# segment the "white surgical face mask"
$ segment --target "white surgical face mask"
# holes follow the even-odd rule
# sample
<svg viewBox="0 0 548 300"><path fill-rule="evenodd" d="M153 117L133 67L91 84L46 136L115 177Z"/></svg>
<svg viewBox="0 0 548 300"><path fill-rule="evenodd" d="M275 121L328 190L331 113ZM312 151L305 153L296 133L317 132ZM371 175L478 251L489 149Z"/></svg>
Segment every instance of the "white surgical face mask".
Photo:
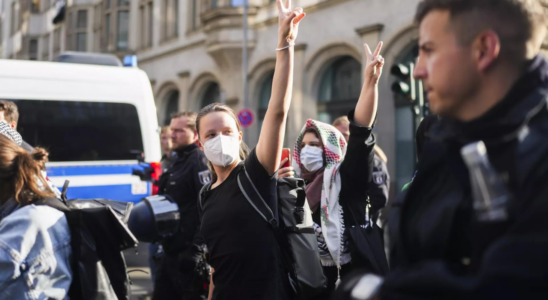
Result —
<svg viewBox="0 0 548 300"><path fill-rule="evenodd" d="M207 141L203 144L204 148L204 153L208 160L215 165L225 167L231 165L239 156L240 142L238 136L229 136L220 134L216 137L212 139Z"/></svg>
<svg viewBox="0 0 548 300"><path fill-rule="evenodd" d="M318 170L323 167L323 150L320 148L306 145L303 149L302 147L300 156L302 165L310 172L314 172Z"/></svg>

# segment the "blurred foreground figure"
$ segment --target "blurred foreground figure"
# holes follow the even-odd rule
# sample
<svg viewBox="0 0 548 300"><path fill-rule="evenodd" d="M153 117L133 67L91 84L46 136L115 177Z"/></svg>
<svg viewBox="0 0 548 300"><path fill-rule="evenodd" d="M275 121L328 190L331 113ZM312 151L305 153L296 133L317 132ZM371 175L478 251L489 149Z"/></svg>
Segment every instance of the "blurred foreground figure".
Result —
<svg viewBox="0 0 548 300"><path fill-rule="evenodd" d="M548 63L543 57L537 56L546 33L546 24L543 8L537 0L425 0L419 6L416 19L420 26L420 52L414 76L424 82L432 112L442 118L429 131L430 140L424 144L416 178L411 185L395 202L389 221L391 248L391 273L384 278L368 276L355 277L353 286L349 288L350 280L341 286L339 299L488 299L547 299L548 292L544 285L548 280L548 187L546 183L548 179ZM477 172L472 177L468 171Z"/></svg>

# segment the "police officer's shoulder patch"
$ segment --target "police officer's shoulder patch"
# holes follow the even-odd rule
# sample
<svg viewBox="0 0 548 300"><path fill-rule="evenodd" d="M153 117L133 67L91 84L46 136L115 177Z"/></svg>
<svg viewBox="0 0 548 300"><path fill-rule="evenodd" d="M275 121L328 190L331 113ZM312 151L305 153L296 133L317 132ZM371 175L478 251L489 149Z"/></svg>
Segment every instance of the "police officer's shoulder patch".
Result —
<svg viewBox="0 0 548 300"><path fill-rule="evenodd" d="M210 171L208 170L204 170L206 171L199 172L198 175L200 182L203 185L210 183L212 180L212 176Z"/></svg>
<svg viewBox="0 0 548 300"><path fill-rule="evenodd" d="M372 178L375 183L375 184L380 185L384 184L386 181L386 174L382 171L376 171L378 172L373 172L372 175L373 178Z"/></svg>

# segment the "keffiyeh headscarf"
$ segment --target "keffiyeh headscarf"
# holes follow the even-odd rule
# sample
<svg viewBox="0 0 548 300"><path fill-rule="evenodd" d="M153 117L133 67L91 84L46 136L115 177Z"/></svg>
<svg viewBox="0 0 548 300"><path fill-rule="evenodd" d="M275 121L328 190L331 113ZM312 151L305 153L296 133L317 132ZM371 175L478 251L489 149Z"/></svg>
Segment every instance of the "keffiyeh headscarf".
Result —
<svg viewBox="0 0 548 300"><path fill-rule="evenodd" d="M300 156L301 152L301 144L306 130L313 128L317 130L323 143L324 148L325 166L320 208L321 212L321 229L324 240L333 261L338 268L349 261L349 255L343 259L345 244L344 229L344 222L342 208L339 203L339 196L341 189L341 177L339 171L341 165L345 157L347 149L347 142L341 133L333 126L314 120L308 120L297 139L293 154L293 167L298 177L300 177L302 173ZM322 263L326 262L322 257Z"/></svg>
<svg viewBox="0 0 548 300"><path fill-rule="evenodd" d="M19 147L22 143L22 138L20 134L10 126L7 122L3 121L0 121L0 134L2 134L6 136L11 140L17 144Z"/></svg>

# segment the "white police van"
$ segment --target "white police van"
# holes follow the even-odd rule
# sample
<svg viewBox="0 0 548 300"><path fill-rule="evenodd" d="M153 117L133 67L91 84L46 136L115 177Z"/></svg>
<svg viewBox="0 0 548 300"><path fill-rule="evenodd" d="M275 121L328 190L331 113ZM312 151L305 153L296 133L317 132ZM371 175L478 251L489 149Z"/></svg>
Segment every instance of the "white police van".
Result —
<svg viewBox="0 0 548 300"><path fill-rule="evenodd" d="M126 67L53 62L41 62L10 60L0 60L0 99L13 101L18 105L20 116L17 129L28 144L46 148L50 153L47 169L48 178L60 188L69 179L68 198L103 198L115 200L136 202L152 193L152 184L143 181L137 176L132 175L134 169L152 168L156 173L151 176L156 177L160 171L159 163L161 156L155 105L149 79L143 71L136 68ZM148 163L139 163L138 156Z"/></svg>

